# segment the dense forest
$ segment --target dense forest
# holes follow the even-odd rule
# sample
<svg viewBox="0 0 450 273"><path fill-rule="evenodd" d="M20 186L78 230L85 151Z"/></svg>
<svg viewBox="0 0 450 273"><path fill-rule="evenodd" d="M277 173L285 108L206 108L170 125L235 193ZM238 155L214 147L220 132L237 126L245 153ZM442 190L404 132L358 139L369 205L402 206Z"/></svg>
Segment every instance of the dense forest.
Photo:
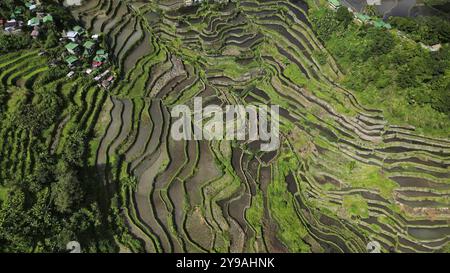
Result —
<svg viewBox="0 0 450 273"><path fill-rule="evenodd" d="M433 133L437 135L448 135L450 107L450 48L448 44L450 36L450 27L449 22L440 18L438 22L435 17L407 18L390 18L394 25L407 33L406 38L396 34L396 30L389 31L367 24L358 24L354 22L352 14L345 8L340 8L336 11L325 8L314 11L311 15L312 24L319 37L324 41L327 48L346 72L343 82L345 86L356 91L361 99L367 104L383 108L387 116L397 123L402 123L406 121L415 126L423 133ZM428 44L443 43L442 49L435 52L425 49L416 40Z"/></svg>

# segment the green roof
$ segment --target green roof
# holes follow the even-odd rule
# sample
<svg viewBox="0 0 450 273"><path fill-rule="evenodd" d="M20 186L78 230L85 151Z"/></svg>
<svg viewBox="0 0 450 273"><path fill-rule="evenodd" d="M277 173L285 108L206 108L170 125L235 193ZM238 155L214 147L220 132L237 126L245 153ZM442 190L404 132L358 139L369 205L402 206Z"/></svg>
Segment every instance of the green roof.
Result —
<svg viewBox="0 0 450 273"><path fill-rule="evenodd" d="M36 17L34 17L28 21L28 25L29 25L33 26L38 25L40 24L40 20Z"/></svg>
<svg viewBox="0 0 450 273"><path fill-rule="evenodd" d="M106 58L104 56L100 56L99 55L95 56L93 60L97 62L104 62Z"/></svg>
<svg viewBox="0 0 450 273"><path fill-rule="evenodd" d="M71 56L67 58L66 61L69 65L74 63L79 60L78 59L76 56L75 56Z"/></svg>
<svg viewBox="0 0 450 273"><path fill-rule="evenodd" d="M91 41L87 40L89 41L87 41L83 44L83 48L84 47L88 49L90 49L94 47L95 45L95 43Z"/></svg>
<svg viewBox="0 0 450 273"><path fill-rule="evenodd" d="M74 31L80 34L84 32L84 29L80 26L75 26L73 29Z"/></svg>
<svg viewBox="0 0 450 273"><path fill-rule="evenodd" d="M377 21L376 19L373 23L375 27L382 28L390 29L393 27L389 24L384 22L383 20L379 19Z"/></svg>
<svg viewBox="0 0 450 273"><path fill-rule="evenodd" d="M79 46L78 44L74 43L70 43L66 45L65 48L69 50L73 50Z"/></svg>
<svg viewBox="0 0 450 273"><path fill-rule="evenodd" d="M45 23L49 22L53 22L53 18L52 15L49 14L47 15L43 18L43 22Z"/></svg>
<svg viewBox="0 0 450 273"><path fill-rule="evenodd" d="M370 20L370 16L369 16L365 14L360 13L356 13L356 15L357 19L361 20L363 22L368 22Z"/></svg>
<svg viewBox="0 0 450 273"><path fill-rule="evenodd" d="M337 7L341 5L339 0L328 0L328 2Z"/></svg>

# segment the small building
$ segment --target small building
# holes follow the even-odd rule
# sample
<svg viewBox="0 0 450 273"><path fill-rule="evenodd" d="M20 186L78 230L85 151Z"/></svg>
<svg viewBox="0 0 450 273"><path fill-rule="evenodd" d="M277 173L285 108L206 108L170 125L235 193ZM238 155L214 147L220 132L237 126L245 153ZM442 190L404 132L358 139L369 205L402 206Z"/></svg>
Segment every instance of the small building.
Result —
<svg viewBox="0 0 450 273"><path fill-rule="evenodd" d="M93 60L92 65L92 67L97 68L103 65L108 59L108 55L105 50L101 49L96 51L96 55Z"/></svg>
<svg viewBox="0 0 450 273"><path fill-rule="evenodd" d="M23 13L23 11L21 7L16 7L14 10L13 14L16 16L21 16Z"/></svg>
<svg viewBox="0 0 450 273"><path fill-rule="evenodd" d="M365 23L371 22L370 21L370 16L369 16L365 14L359 13L355 13L355 17L358 22L366 24Z"/></svg>
<svg viewBox="0 0 450 273"><path fill-rule="evenodd" d="M76 43L70 42L72 43L67 44L65 47L69 53L74 54L78 54L80 49L79 45Z"/></svg>
<svg viewBox="0 0 450 273"><path fill-rule="evenodd" d="M68 67L72 67L78 64L79 60L78 57L74 56L70 56L66 59L66 63L70 66Z"/></svg>
<svg viewBox="0 0 450 273"><path fill-rule="evenodd" d="M110 72L111 71L107 70L105 71L99 75L94 78L95 81L98 81L107 76Z"/></svg>
<svg viewBox="0 0 450 273"><path fill-rule="evenodd" d="M375 19L377 20L373 21L373 25L377 28L381 28L390 29L393 27L390 24L385 22L381 19Z"/></svg>
<svg viewBox="0 0 450 273"><path fill-rule="evenodd" d="M7 23L4 23L4 30L7 32L11 32L15 31L18 26L18 22L14 19L12 19L5 22Z"/></svg>
<svg viewBox="0 0 450 273"><path fill-rule="evenodd" d="M432 52L436 52L440 50L442 48L442 44L438 44L431 46L426 45L422 43L419 44L423 47L421 48L423 48Z"/></svg>
<svg viewBox="0 0 450 273"><path fill-rule="evenodd" d="M5 28L11 27L15 27L13 28L17 27L17 21L15 19L11 19L11 20L6 21L5 25L4 23Z"/></svg>
<svg viewBox="0 0 450 273"><path fill-rule="evenodd" d="M31 33L32 34L30 34L33 39L34 39L38 38L39 34L40 34L38 29L34 29Z"/></svg>
<svg viewBox="0 0 450 273"><path fill-rule="evenodd" d="M73 32L74 31L80 35L84 34L85 32L85 30L80 26L76 26L73 28Z"/></svg>
<svg viewBox="0 0 450 273"><path fill-rule="evenodd" d="M37 26L41 25L40 24L40 20L36 17L31 18L33 19L28 20L28 21L27 25L32 27Z"/></svg>
<svg viewBox="0 0 450 273"><path fill-rule="evenodd" d="M99 50L97 50L96 53L96 57L102 61L106 61L108 58L108 54L105 50L101 49Z"/></svg>
<svg viewBox="0 0 450 273"><path fill-rule="evenodd" d="M48 14L44 17L43 18L43 23L53 23L53 19L52 15Z"/></svg>
<svg viewBox="0 0 450 273"><path fill-rule="evenodd" d="M71 78L74 76L75 72L73 71L71 71L65 76L70 79Z"/></svg>
<svg viewBox="0 0 450 273"><path fill-rule="evenodd" d="M341 4L339 0L328 0L329 5L334 9L339 9L337 8L341 7Z"/></svg>
<svg viewBox="0 0 450 273"><path fill-rule="evenodd" d="M85 47L84 55L88 56L94 53L96 45L97 44L92 41L89 40L87 41L83 44L84 49Z"/></svg>
<svg viewBox="0 0 450 273"><path fill-rule="evenodd" d="M66 33L66 37L73 42L74 42L78 41L79 37L79 34L77 32L73 31L69 31Z"/></svg>
<svg viewBox="0 0 450 273"><path fill-rule="evenodd" d="M101 86L106 89L110 87L114 80L114 77L113 76L109 76L108 78L102 81Z"/></svg>

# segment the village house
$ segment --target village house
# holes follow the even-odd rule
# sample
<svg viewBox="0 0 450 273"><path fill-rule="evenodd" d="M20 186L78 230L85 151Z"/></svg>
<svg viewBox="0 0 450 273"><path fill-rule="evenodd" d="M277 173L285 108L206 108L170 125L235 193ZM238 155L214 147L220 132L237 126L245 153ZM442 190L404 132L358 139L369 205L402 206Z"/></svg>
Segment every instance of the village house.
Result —
<svg viewBox="0 0 450 273"><path fill-rule="evenodd" d="M385 22L381 19L376 19L372 22L373 24L376 28L383 28L388 29L388 30L392 28L392 26L388 23Z"/></svg>
<svg viewBox="0 0 450 273"><path fill-rule="evenodd" d="M33 4L34 5L31 5L28 7L31 12L32 10L32 12L36 10L37 9L37 5Z"/></svg>
<svg viewBox="0 0 450 273"><path fill-rule="evenodd" d="M101 86L106 89L110 87L114 80L114 77L113 76L109 76L108 78L102 81Z"/></svg>
<svg viewBox="0 0 450 273"><path fill-rule="evenodd" d="M33 39L34 39L38 38L39 34L40 34L39 29L38 27L35 27L31 33L32 34L30 34Z"/></svg>
<svg viewBox="0 0 450 273"><path fill-rule="evenodd" d="M355 13L355 17L356 21L360 22L358 23L362 23L364 24L370 22L371 17L365 14L359 13Z"/></svg>
<svg viewBox="0 0 450 273"><path fill-rule="evenodd" d="M65 36L65 37L73 42L77 42L79 39L79 34L77 32L73 31L68 31Z"/></svg>
<svg viewBox="0 0 450 273"><path fill-rule="evenodd" d="M95 77L94 79L95 81L99 81L103 78L107 76L110 72L111 71L107 70L105 71L101 74Z"/></svg>
<svg viewBox="0 0 450 273"><path fill-rule="evenodd" d="M78 26L76 26L73 28L73 32L74 30L77 34L78 32L78 35L82 35L86 32L85 31L82 27Z"/></svg>
<svg viewBox="0 0 450 273"><path fill-rule="evenodd" d="M51 14L47 14L44 18L43 16L43 20L42 18L44 24L47 23L53 23L53 18Z"/></svg>
<svg viewBox="0 0 450 273"><path fill-rule="evenodd" d="M101 66L106 62L108 58L108 54L104 51L106 50L101 49L96 52L96 55L93 60L92 65L93 68L97 68Z"/></svg>
<svg viewBox="0 0 450 273"><path fill-rule="evenodd" d="M339 0L328 0L328 2L331 8L335 9L339 9L337 8L341 7L341 4Z"/></svg>
<svg viewBox="0 0 450 273"><path fill-rule="evenodd" d="M76 66L79 62L79 61L78 57L74 56L68 56L70 57L66 58L66 62L69 66L70 67Z"/></svg>
<svg viewBox="0 0 450 273"><path fill-rule="evenodd" d="M85 32L83 28L79 26L76 26L72 29L74 30L70 30L64 35L63 33L63 37L65 37L73 42L79 42L81 39L81 37ZM51 20L53 21L53 17Z"/></svg>
<svg viewBox="0 0 450 273"><path fill-rule="evenodd" d="M75 72L73 71L71 71L65 76L70 79L71 78L74 76Z"/></svg>
<svg viewBox="0 0 450 273"><path fill-rule="evenodd" d="M94 52L96 47L96 43L95 43L92 41L89 40L87 41L83 44L83 46L85 49L84 54L85 56L89 56L93 54Z"/></svg>
<svg viewBox="0 0 450 273"><path fill-rule="evenodd" d="M68 43L65 47L70 54L74 54L75 55L79 53L80 51L80 46L76 43L70 42L72 43Z"/></svg>
<svg viewBox="0 0 450 273"><path fill-rule="evenodd" d="M11 19L17 19L17 18L22 16L23 15L23 11L22 8L18 7L16 7L12 13L11 15Z"/></svg>
<svg viewBox="0 0 450 273"><path fill-rule="evenodd" d="M22 21L18 21L14 19L13 19L6 21L6 23L4 25L4 30L7 32L12 33L10 32L20 31L20 29L23 25L23 23Z"/></svg>
<svg viewBox="0 0 450 273"><path fill-rule="evenodd" d="M15 19L11 19L11 20L6 21L5 26L4 24L5 28L10 27L16 27L18 23L17 22Z"/></svg>
<svg viewBox="0 0 450 273"><path fill-rule="evenodd" d="M31 27L38 26L40 25L40 20L36 17L31 18L29 21L28 19L27 25Z"/></svg>
<svg viewBox="0 0 450 273"><path fill-rule="evenodd" d="M442 44L438 44L431 46L426 45L422 43L420 43L421 47L428 50L432 52L436 52L440 50L442 48Z"/></svg>

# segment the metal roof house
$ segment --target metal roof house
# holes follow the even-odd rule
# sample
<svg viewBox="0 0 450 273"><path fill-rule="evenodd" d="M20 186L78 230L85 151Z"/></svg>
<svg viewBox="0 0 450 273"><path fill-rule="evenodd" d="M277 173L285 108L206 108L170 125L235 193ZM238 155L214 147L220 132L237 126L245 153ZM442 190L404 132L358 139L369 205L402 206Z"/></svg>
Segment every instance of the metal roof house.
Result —
<svg viewBox="0 0 450 273"><path fill-rule="evenodd" d="M40 24L40 20L36 17L31 18L33 19L28 20L27 25L30 26L34 27L35 26L39 26Z"/></svg>
<svg viewBox="0 0 450 273"><path fill-rule="evenodd" d="M334 9L338 9L341 5L340 1L338 0L328 0L329 5Z"/></svg>
<svg viewBox="0 0 450 273"><path fill-rule="evenodd" d="M356 20L362 23L367 23L370 21L371 17L365 14L359 13L355 13L355 16Z"/></svg>
<svg viewBox="0 0 450 273"><path fill-rule="evenodd" d="M93 53L95 49L96 45L97 44L92 41L89 40L87 41L83 44L84 49L85 47L84 55L89 55Z"/></svg>
<svg viewBox="0 0 450 273"><path fill-rule="evenodd" d="M69 31L66 33L66 37L73 42L75 42L78 38L79 34L77 32L73 31Z"/></svg>
<svg viewBox="0 0 450 273"><path fill-rule="evenodd" d="M40 35L38 34L40 34L38 29L34 29L31 33L30 35L35 39Z"/></svg>
<svg viewBox="0 0 450 273"><path fill-rule="evenodd" d="M69 53L73 54L77 54L79 51L79 45L75 43L70 43L65 46L65 47Z"/></svg>
<svg viewBox="0 0 450 273"><path fill-rule="evenodd" d="M381 19L375 19L377 20L373 21L373 25L378 28L381 28L390 29L393 27L390 24L385 22Z"/></svg>
<svg viewBox="0 0 450 273"><path fill-rule="evenodd" d="M43 18L43 23L51 23L53 22L53 18L52 15L48 14L44 17Z"/></svg>
<svg viewBox="0 0 450 273"><path fill-rule="evenodd" d="M71 56L66 59L66 63L70 66L72 66L76 65L79 60L76 56Z"/></svg>
<svg viewBox="0 0 450 273"><path fill-rule="evenodd" d="M73 28L73 32L74 31L79 34L82 35L80 34L84 34L85 30L80 26L76 26Z"/></svg>

